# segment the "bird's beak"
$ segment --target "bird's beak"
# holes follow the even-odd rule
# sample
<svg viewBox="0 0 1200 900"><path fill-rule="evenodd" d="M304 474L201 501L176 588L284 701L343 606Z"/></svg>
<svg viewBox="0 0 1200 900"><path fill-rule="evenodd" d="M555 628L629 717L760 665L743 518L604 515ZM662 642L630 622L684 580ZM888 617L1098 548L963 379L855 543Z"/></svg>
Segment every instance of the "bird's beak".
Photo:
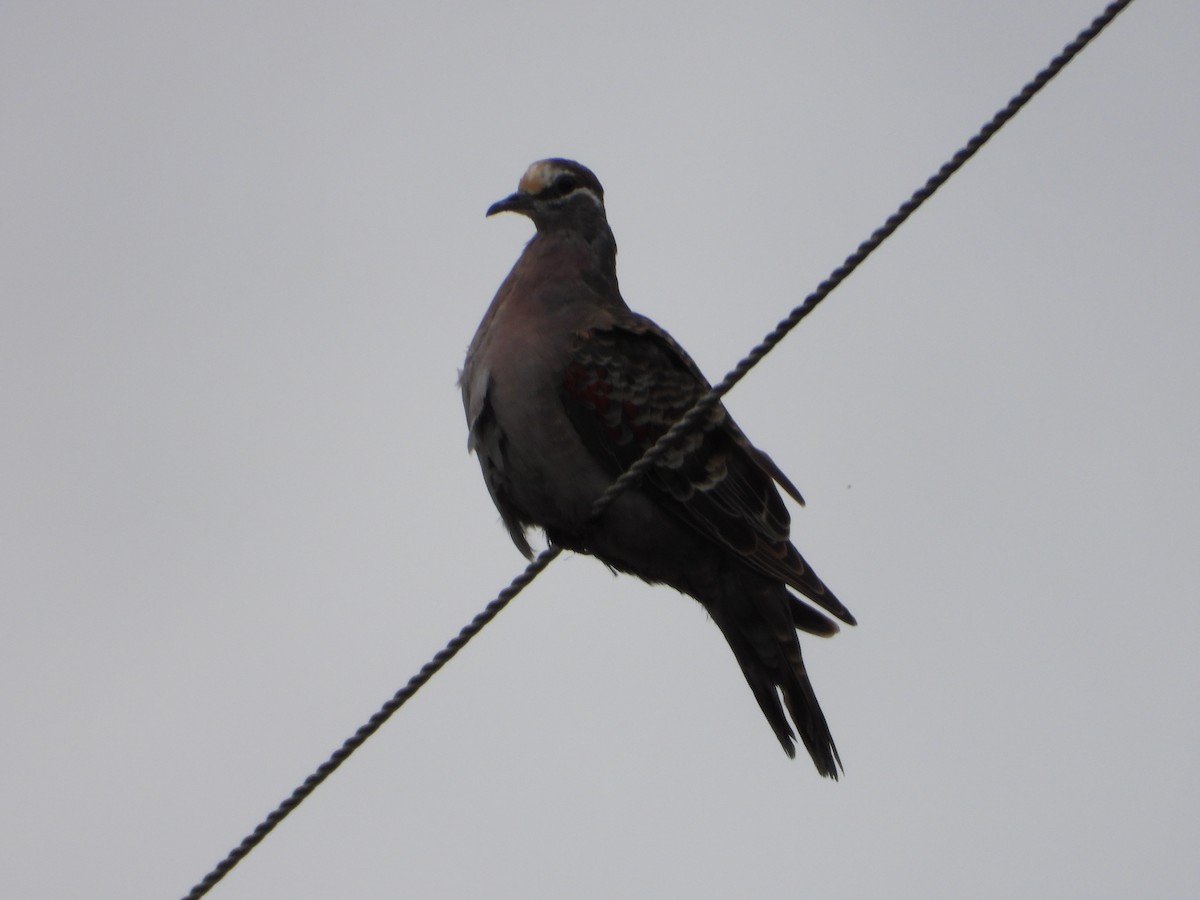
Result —
<svg viewBox="0 0 1200 900"><path fill-rule="evenodd" d="M489 217L498 213L509 211L524 213L530 209L532 204L532 196L525 192L519 191L491 205L485 215Z"/></svg>

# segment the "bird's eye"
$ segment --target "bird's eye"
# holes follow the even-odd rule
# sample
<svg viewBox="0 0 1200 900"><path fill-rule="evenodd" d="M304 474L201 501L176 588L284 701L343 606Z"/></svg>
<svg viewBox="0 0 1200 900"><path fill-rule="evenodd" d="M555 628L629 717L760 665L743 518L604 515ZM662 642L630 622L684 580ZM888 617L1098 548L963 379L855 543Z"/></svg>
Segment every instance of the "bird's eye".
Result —
<svg viewBox="0 0 1200 900"><path fill-rule="evenodd" d="M555 193L560 196L564 196L577 188L579 184L575 176L569 173L565 173L558 176L553 183L553 188Z"/></svg>

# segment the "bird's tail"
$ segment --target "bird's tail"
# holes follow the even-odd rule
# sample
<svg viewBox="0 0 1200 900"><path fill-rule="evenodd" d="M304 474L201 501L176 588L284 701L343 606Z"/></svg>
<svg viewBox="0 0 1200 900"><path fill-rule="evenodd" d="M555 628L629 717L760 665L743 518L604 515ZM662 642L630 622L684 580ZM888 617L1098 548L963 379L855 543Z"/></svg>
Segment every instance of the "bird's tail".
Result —
<svg viewBox="0 0 1200 900"><path fill-rule="evenodd" d="M828 634L815 628L805 628L806 620L797 621L794 608L802 605L780 583L765 584L761 582L736 595L728 594L716 603L706 604L713 619L725 636L759 705L788 756L795 758L795 734L784 713L785 708L820 774L836 780L841 768L840 758L824 715L817 700L803 662L796 627Z"/></svg>

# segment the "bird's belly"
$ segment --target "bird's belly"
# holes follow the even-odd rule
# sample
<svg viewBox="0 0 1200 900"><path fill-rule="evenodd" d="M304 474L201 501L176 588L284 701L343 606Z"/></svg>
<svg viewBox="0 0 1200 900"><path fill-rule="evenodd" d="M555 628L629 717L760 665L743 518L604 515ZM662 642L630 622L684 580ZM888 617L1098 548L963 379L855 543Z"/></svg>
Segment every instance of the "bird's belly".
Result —
<svg viewBox="0 0 1200 900"><path fill-rule="evenodd" d="M576 529L589 515L592 505L612 479L586 449L562 409L558 397L519 404L529 415L513 412L497 415L506 424L501 444L509 498L525 519L547 530Z"/></svg>

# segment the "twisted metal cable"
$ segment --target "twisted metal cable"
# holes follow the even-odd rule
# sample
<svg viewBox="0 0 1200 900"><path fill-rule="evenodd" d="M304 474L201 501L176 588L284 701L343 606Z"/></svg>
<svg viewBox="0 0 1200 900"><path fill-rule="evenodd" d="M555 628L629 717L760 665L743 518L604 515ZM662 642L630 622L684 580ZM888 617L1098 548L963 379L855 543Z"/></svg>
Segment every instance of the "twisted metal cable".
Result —
<svg viewBox="0 0 1200 900"><path fill-rule="evenodd" d="M690 432L695 429L730 390L895 231L1133 0L1116 0L1099 15L932 176L797 306L716 385L704 396L639 459L598 497L589 513L592 520L600 516L622 492L638 481ZM198 900L206 894L355 751L562 552L553 545L544 550L462 630L274 810L186 895L184 900Z"/></svg>
<svg viewBox="0 0 1200 900"><path fill-rule="evenodd" d="M560 554L560 548L550 547L543 551L492 601L364 724L279 805L185 896L185 900L201 898L235 866L354 752L370 737L435 674L475 636L518 594Z"/></svg>
<svg viewBox="0 0 1200 900"><path fill-rule="evenodd" d="M797 306L715 386L682 417L644 454L597 498L591 510L592 517L600 515L624 490L639 480L686 436L700 424L728 392L891 235L999 130L1124 9L1133 0L1119 0L1112 3L1043 69L907 200L825 280Z"/></svg>

